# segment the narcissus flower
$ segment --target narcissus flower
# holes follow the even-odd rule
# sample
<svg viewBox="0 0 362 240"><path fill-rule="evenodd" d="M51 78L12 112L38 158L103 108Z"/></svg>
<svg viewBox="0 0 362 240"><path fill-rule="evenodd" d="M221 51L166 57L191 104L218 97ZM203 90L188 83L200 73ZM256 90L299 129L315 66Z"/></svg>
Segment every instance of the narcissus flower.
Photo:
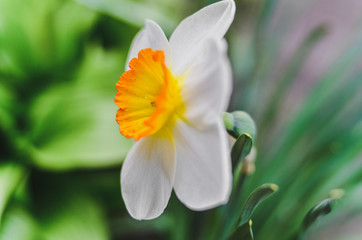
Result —
<svg viewBox="0 0 362 240"><path fill-rule="evenodd" d="M230 66L226 53L226 43L223 38L234 17L235 5L233 0L223 0L202 9L181 22L168 41L160 27L152 21L147 20L145 28L136 35L129 53L126 70L116 85L118 91L115 101L119 108L116 118L123 136L137 140L125 160L121 172L121 192L128 211L135 219L151 219L160 215L166 207L173 188L181 203L194 210L205 210L227 202L230 194L232 179L227 136L222 120L222 112L226 110L231 90L231 73Z"/></svg>

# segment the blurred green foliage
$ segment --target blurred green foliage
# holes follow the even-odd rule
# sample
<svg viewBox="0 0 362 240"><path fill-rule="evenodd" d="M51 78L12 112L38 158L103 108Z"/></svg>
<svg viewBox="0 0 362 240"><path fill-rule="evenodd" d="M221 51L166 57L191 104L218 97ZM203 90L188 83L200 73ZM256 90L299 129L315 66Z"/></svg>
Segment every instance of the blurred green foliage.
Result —
<svg viewBox="0 0 362 240"><path fill-rule="evenodd" d="M222 221L230 211L238 212L242 206L230 209L229 205L205 212L196 213L188 210L173 196L164 214L155 220L140 222L131 219L124 208L119 188L119 175L121 164L133 142L120 136L115 118L117 108L113 102L116 91L115 84L124 70L126 56L133 37L143 25L145 18L157 21L168 36L180 20L198 9L215 1L129 0L1 0L0 5L0 240L84 239L206 239L202 236L216 236L228 221ZM342 0L333 0L330 4L322 0L314 0L302 2L282 0L263 1L237 0L237 16L227 36L234 75L234 89L230 110L245 110L252 116L258 128L256 172L243 180L242 201L257 187L267 182L277 183L279 191L260 205L253 213L253 230L255 239L290 239L300 228L306 213L327 196L330 190L340 187L346 191L345 197L337 202L332 212L307 230L304 239L360 239L362 233L358 226L362 225L362 79L362 9L361 3L354 1L341 10L352 11L348 19L320 18L309 13L328 4L330 9L338 9Z"/></svg>

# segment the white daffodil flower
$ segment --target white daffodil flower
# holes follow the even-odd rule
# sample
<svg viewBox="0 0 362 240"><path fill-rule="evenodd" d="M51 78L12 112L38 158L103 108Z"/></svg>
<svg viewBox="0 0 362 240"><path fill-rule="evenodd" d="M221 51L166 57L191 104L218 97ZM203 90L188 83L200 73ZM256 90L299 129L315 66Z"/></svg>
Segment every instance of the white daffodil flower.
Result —
<svg viewBox="0 0 362 240"><path fill-rule="evenodd" d="M224 0L208 6L183 20L176 29L168 41L160 27L152 21L147 20L145 28L136 35L129 53L126 70L116 85L118 90L115 101L118 106L117 119L122 135L137 140L125 159L121 172L121 191L127 209L132 217L139 219L151 219L160 215L166 207L173 189L181 202L192 210L205 210L227 202L231 191L232 177L227 135L222 120L222 112L226 110L231 92L232 79L230 66L226 53L226 43L223 37L233 20L235 12L235 4L233 0Z"/></svg>

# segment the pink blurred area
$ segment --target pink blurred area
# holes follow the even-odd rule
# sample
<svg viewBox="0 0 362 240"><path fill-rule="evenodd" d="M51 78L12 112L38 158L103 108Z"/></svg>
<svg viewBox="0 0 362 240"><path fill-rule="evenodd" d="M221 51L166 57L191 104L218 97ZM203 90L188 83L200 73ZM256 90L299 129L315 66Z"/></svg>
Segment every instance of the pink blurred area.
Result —
<svg viewBox="0 0 362 240"><path fill-rule="evenodd" d="M300 1L280 0L276 7L274 16L269 29L270 34L274 34L284 36L280 39L281 49L279 60L275 68L275 74L283 70L291 59L294 53L311 31L322 25L326 27L327 33L316 45L310 53L303 66L300 70L290 90L288 99L287 106L291 106L299 102L309 89L332 65L349 47L359 40L362 48L362 1L358 0L334 0Z"/></svg>

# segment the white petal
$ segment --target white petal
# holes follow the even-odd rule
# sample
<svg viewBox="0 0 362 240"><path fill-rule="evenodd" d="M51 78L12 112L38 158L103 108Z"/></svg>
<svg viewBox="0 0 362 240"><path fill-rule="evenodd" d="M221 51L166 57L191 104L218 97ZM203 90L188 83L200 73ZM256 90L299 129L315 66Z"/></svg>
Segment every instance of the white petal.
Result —
<svg viewBox="0 0 362 240"><path fill-rule="evenodd" d="M196 61L190 68L184 81L181 94L186 106L185 118L195 124L194 126L199 127L215 122L220 116L223 111L226 111L230 98L232 86L232 76L231 67L226 52L225 42L219 40L207 39L204 45L204 52Z"/></svg>
<svg viewBox="0 0 362 240"><path fill-rule="evenodd" d="M176 148L176 169L174 186L175 192L180 201L184 203L189 208L195 210L205 210L227 202L230 194L232 181L231 166L231 162L227 147L227 137L221 121L203 131L195 129L186 123L181 121L176 124L174 131L174 136Z"/></svg>
<svg viewBox="0 0 362 240"><path fill-rule="evenodd" d="M224 0L210 5L200 10L182 21L173 33L170 39L170 43L174 60L173 59L172 71L177 74L182 74L190 65L193 58L198 55L199 51L202 47L206 38L212 37L218 39L222 39L233 21L235 13L235 4L233 0Z"/></svg>
<svg viewBox="0 0 362 240"><path fill-rule="evenodd" d="M162 30L157 23L150 20L146 20L145 24L145 28L142 29L135 37L132 43L128 56L126 64L126 70L130 70L128 64L131 59L138 56L139 50L147 48L151 48L154 50L164 50L166 59L166 65L171 66L172 57L169 43L165 35Z"/></svg>
<svg viewBox="0 0 362 240"><path fill-rule="evenodd" d="M175 151L174 144L168 138L159 138L152 136L140 139L133 147L126 158L121 171L121 191L127 209L131 216L136 219L150 219L158 217L162 213L166 207L171 194L174 176L175 166Z"/></svg>

